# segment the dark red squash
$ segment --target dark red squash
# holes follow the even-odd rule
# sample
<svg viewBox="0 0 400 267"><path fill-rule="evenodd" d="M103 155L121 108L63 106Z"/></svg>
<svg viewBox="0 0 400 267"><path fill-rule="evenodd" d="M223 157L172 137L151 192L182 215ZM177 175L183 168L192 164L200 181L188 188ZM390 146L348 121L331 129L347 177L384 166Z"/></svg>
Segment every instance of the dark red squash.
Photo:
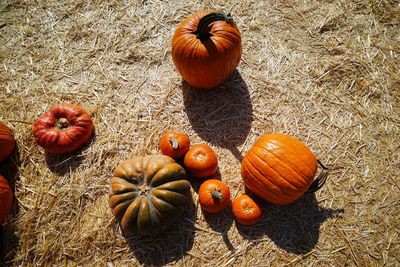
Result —
<svg viewBox="0 0 400 267"><path fill-rule="evenodd" d="M283 134L268 134L258 139L245 156L242 161L241 174L246 187L260 197L267 201L275 204L284 205L290 204L302 196L305 192L313 192L319 189L325 182L327 175L326 167L322 165L308 147L298 140L290 136ZM324 169L318 178L313 182L317 169L318 163Z"/></svg>
<svg viewBox="0 0 400 267"><path fill-rule="evenodd" d="M202 10L188 17L180 24L176 30L172 40L172 55L175 66L185 81L191 85L198 88L209 89L215 87L227 79L236 68L240 60L242 51L241 36L239 31L230 14L219 13L212 10Z"/></svg>
<svg viewBox="0 0 400 267"><path fill-rule="evenodd" d="M10 156L15 147L15 141L14 136L11 130L4 123L0 121L0 162L4 160Z"/></svg>
<svg viewBox="0 0 400 267"><path fill-rule="evenodd" d="M75 105L62 103L55 106L38 118L35 123L33 128L33 132L36 142L48 152L56 154L61 154L71 152L76 150L89 141L93 133L94 128L91 116L83 109Z"/></svg>
<svg viewBox="0 0 400 267"><path fill-rule="evenodd" d="M13 202L13 192L10 187L8 182L4 177L0 175L0 224L5 222L8 217L11 213Z"/></svg>

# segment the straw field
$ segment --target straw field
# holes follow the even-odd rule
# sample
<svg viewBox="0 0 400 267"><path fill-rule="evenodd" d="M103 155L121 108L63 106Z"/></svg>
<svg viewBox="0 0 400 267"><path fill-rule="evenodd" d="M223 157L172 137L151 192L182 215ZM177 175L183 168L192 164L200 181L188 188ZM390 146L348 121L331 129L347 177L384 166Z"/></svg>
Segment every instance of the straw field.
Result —
<svg viewBox="0 0 400 267"><path fill-rule="evenodd" d="M112 0L108 1L2 0L0 4L0 117L14 132L18 147L11 159L0 164L0 173L10 181L15 192L13 215L1 228L1 266L160 266L400 266L400 180L400 3L394 0L356 0L340 1L326 0L220 1ZM197 202L198 182L191 180L193 201L181 220L159 236L124 238L108 206L108 186L114 169L120 162L133 156L159 153L158 142L163 132L169 128L186 132L194 143L207 143L218 153L220 178L229 185L233 198L245 190L240 174L241 159L258 137L271 132L287 133L303 141L330 170L328 181L320 191L303 197L291 205L282 207L261 202L264 214L261 222L250 228L236 224L229 209L218 215L203 214ZM205 8L211 8L231 13L241 32L243 48L242 59L235 73L214 91L198 91L182 81L171 60L171 38L178 24L190 14ZM52 106L61 102L73 103L84 108L93 116L96 132L90 143L77 152L59 156L47 154L34 141L31 128L35 120Z"/></svg>

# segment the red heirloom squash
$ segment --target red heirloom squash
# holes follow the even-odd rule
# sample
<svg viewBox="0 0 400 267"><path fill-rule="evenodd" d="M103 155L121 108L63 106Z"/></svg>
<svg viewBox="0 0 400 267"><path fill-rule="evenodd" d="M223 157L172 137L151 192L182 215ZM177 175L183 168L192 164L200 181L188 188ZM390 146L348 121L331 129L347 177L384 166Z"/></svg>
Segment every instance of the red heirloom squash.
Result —
<svg viewBox="0 0 400 267"><path fill-rule="evenodd" d="M92 120L89 114L84 109L72 104L58 104L42 115L37 119L34 125L33 130L36 142L46 150L51 153L58 154L67 153L76 150L89 141L92 135L94 129Z"/></svg>
<svg viewBox="0 0 400 267"><path fill-rule="evenodd" d="M15 140L12 132L4 123L0 121L0 161L4 160L11 154L15 147Z"/></svg>
<svg viewBox="0 0 400 267"><path fill-rule="evenodd" d="M0 224L6 221L6 220L11 213L11 211L13 203L13 193L7 181L4 177L0 175Z"/></svg>
<svg viewBox="0 0 400 267"><path fill-rule="evenodd" d="M155 235L161 233L173 223L178 220L187 207L190 199L190 185L186 178L186 171L170 157L163 155L151 155L153 156L138 157L125 161L115 169L114 176L111 180L111 186L109 191L110 199L110 206L117 220L120 224L122 231L128 234L151 235Z"/></svg>
<svg viewBox="0 0 400 267"><path fill-rule="evenodd" d="M191 15L180 24L176 30L172 40L172 55L175 66L185 81L194 87L208 89L215 87L227 79L236 68L240 60L242 49L240 33L230 14L224 14L215 12L211 10L204 10Z"/></svg>
<svg viewBox="0 0 400 267"><path fill-rule="evenodd" d="M285 205L293 202L302 196L305 192L313 192L317 190L322 186L326 179L327 175L326 169L310 150L300 141L290 136L282 134L270 134L260 137L242 160L241 175L247 188L263 199L274 204ZM318 178L313 182L314 177L317 171L317 166L318 162L324 170Z"/></svg>

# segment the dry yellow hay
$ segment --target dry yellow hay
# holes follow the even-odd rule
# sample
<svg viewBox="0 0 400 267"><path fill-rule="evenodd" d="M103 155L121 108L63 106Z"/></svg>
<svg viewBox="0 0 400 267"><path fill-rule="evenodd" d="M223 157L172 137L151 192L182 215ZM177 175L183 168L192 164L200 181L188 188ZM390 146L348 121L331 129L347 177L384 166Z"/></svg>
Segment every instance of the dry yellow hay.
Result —
<svg viewBox="0 0 400 267"><path fill-rule="evenodd" d="M0 116L15 132L19 148L13 160L1 164L1 172L14 182L17 202L14 215L1 230L2 261L4 265L27 266L71 265L88 266L158 265L201 266L400 266L399 228L400 208L399 174L400 170L400 29L400 6L397 0L381 0L317 1L313 0L241 1L54 1L2 0L0 7ZM314 195L308 195L287 208L263 204L264 218L256 227L237 227L229 210L218 216L205 216L196 204L196 192L192 205L181 222L159 237L124 240L107 204L108 182L114 168L121 161L135 155L158 153L157 142L167 127L187 132L194 143L207 142L219 154L221 175L231 188L234 196L244 191L239 170L241 157L260 135L271 132L281 132L293 135L306 143L332 171L325 187ZM231 12L241 31L243 40L243 55L237 73L217 90L209 92L197 92L181 81L171 61L170 42L174 29L183 18L199 9L210 7ZM63 101L78 104L93 114L97 137L82 150L67 156L54 157L46 155L34 142L31 130L33 121L51 106Z"/></svg>

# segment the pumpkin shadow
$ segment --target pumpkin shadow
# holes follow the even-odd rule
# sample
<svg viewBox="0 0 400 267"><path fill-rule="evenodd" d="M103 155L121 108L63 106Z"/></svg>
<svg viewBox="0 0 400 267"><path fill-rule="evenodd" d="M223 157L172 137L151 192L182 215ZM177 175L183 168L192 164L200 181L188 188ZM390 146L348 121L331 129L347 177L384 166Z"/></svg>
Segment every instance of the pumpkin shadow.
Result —
<svg viewBox="0 0 400 267"><path fill-rule="evenodd" d="M19 243L19 238L16 234L16 227L12 219L17 217L19 213L19 207L18 202L14 196L12 213L8 220L4 225L0 225L0 266L7 266L7 262L11 262L14 257ZM19 179L19 169L21 164L20 157L20 153L19 148L17 143L15 148L11 155L4 161L0 163L0 174L8 181L10 186L15 194L16 188L16 183Z"/></svg>
<svg viewBox="0 0 400 267"><path fill-rule="evenodd" d="M130 249L133 253L140 264L146 266L164 266L171 262L176 261L184 257L188 251L192 248L194 241L195 228L194 226L196 219L196 208L191 197L188 208L182 215L181 220L169 227L165 232L155 236L124 236Z"/></svg>
<svg viewBox="0 0 400 267"><path fill-rule="evenodd" d="M204 140L216 146L229 149L236 158L241 161L243 156L237 147L244 143L250 131L253 119L252 110L252 106L248 88L239 71L235 70L228 80L212 90L206 90L193 88L186 82L182 80L182 90L185 109L190 123L194 131Z"/></svg>
<svg viewBox="0 0 400 267"><path fill-rule="evenodd" d="M96 139L96 135L95 130L90 140L80 148L72 152L63 154L53 154L46 151L45 156L46 163L51 172L59 175L63 175L72 171L78 167L84 159L85 155L81 152L83 152L87 149L94 143Z"/></svg>
<svg viewBox="0 0 400 267"><path fill-rule="evenodd" d="M261 206L263 210L263 217L259 223L250 227L240 225L236 224L239 233L246 238L251 239L256 239L264 235L268 236L277 246L288 252L296 254L303 254L312 250L318 242L320 225L329 218L336 217L341 218L345 209L332 209L319 207L314 193L303 195L300 199L287 206L282 206L266 203ZM260 200L255 197L256 202L263 202Z"/></svg>
<svg viewBox="0 0 400 267"><path fill-rule="evenodd" d="M234 247L230 241L227 234L233 223L233 216L231 210L231 206L226 207L221 213L212 214L202 210L203 216L206 222L211 229L216 232L221 233L223 240L225 244L230 251L235 251Z"/></svg>

